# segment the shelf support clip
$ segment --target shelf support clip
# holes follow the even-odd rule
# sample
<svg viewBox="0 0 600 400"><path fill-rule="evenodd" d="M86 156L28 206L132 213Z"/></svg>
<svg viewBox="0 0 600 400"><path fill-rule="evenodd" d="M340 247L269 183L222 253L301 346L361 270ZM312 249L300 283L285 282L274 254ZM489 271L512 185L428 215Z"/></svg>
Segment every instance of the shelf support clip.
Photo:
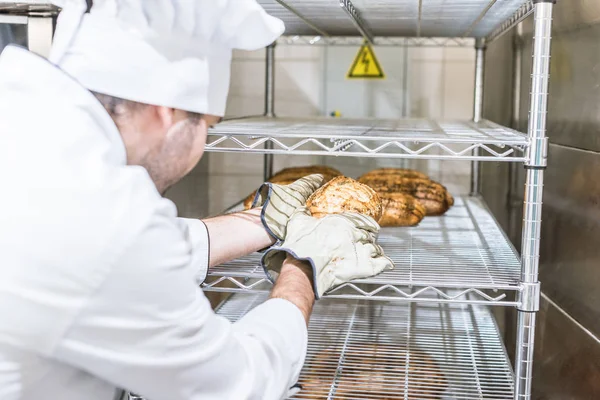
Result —
<svg viewBox="0 0 600 400"><path fill-rule="evenodd" d="M543 169L547 166L548 144L548 137L544 136L542 137L534 137L530 138L530 142L526 154L526 159L525 166L530 168L537 169Z"/></svg>
<svg viewBox="0 0 600 400"><path fill-rule="evenodd" d="M530 283L522 282L520 290L518 296L518 301L520 305L518 306L518 310L528 312L535 312L539 311L540 299L541 288L540 287L540 282Z"/></svg>

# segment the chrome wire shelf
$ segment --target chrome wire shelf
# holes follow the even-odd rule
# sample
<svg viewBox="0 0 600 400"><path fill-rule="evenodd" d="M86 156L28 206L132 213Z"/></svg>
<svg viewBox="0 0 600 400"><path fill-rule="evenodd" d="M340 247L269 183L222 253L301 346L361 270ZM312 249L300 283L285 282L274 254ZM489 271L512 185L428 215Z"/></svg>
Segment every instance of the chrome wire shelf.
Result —
<svg viewBox="0 0 600 400"><path fill-rule="evenodd" d="M513 399L513 373L493 317L487 307L455 304L404 304L392 302L368 302L357 300L335 301L324 299L316 303L310 322L307 358L299 380L304 388L293 399ZM219 308L218 313L235 322L257 305L266 300L266 294L239 294L231 297Z"/></svg>
<svg viewBox="0 0 600 400"><path fill-rule="evenodd" d="M342 285L324 295L331 298L348 299L391 300L415 302L428 302L484 304L511 306L519 305L518 300L520 265L519 257L481 200L471 197L460 197L455 199L455 205L442 217L426 217L419 226L411 228L382 228L378 241L395 264L395 269L374 277L356 280ZM260 266L260 254L254 254L210 269L208 279L201 286L207 291L234 292L268 292L272 286Z"/></svg>
<svg viewBox="0 0 600 400"><path fill-rule="evenodd" d="M310 119L249 117L226 121L210 130L206 151L221 152L241 152L263 154L327 155L357 157L376 157L426 159L449 159L522 162L526 161L525 150L528 144L527 137L521 133L486 120L478 122L438 121L422 119L405 119L395 120L314 118Z"/></svg>
<svg viewBox="0 0 600 400"><path fill-rule="evenodd" d="M377 45L376 36L391 37L405 36L418 37L445 37L462 38L469 37L484 38L493 33L497 34L499 29L511 29L506 23L524 4L531 4L533 0L454 0L450 1L438 0L292 0L258 0L269 13L280 18L286 23L286 35L303 35L328 37L343 36L359 36Z"/></svg>

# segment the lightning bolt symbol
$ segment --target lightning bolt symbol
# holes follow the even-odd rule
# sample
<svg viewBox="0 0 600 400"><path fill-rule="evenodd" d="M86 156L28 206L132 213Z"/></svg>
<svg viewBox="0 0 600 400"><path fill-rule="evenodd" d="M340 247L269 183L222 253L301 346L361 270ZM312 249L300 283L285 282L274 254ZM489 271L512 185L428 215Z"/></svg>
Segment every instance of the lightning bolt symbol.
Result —
<svg viewBox="0 0 600 400"><path fill-rule="evenodd" d="M364 72L365 74L368 72L368 68L370 63L370 61L368 57L368 51L366 48L363 52L361 59L361 62L364 66Z"/></svg>

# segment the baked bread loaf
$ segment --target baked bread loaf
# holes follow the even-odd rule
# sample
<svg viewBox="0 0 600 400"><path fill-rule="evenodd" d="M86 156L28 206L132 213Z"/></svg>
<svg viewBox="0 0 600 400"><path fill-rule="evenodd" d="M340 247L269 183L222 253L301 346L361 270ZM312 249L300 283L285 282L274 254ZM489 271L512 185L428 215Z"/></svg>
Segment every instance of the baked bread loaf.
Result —
<svg viewBox="0 0 600 400"><path fill-rule="evenodd" d="M359 180L366 178L382 176L392 175L400 177L412 178L429 179L428 175L419 171L414 170L410 169L394 168L380 168L378 169L372 170L362 175Z"/></svg>
<svg viewBox="0 0 600 400"><path fill-rule="evenodd" d="M442 399L447 391L447 381L440 369L433 359L425 353L414 349L409 352L408 381L408 387L405 388L407 353L405 349L387 345L366 343L350 346L345 353L340 377L335 379L341 356L341 349L326 349L307 359L307 363L299 381L303 388L297 398L327 400L334 379L337 383L333 399L367 399L392 400L405 399L404 395L406 389L409 400L430 399Z"/></svg>
<svg viewBox="0 0 600 400"><path fill-rule="evenodd" d="M269 179L268 182L275 183L282 185L286 185L292 183L305 176L313 174L320 174L324 176L326 182L334 178L334 177L342 175L340 171L330 167L321 165L314 165L312 166L306 166L285 168L278 172ZM255 191L246 197L243 203L245 211L251 208L251 207L257 191Z"/></svg>
<svg viewBox="0 0 600 400"><path fill-rule="evenodd" d="M423 219L426 214L426 208L414 197L405 193L388 193L382 192L377 194L380 196L382 203L382 215L379 221L379 225L383 227L394 226L415 226Z"/></svg>
<svg viewBox="0 0 600 400"><path fill-rule="evenodd" d="M416 198L426 208L426 215L441 215L445 213L453 202L452 196L449 200L446 188L440 184L429 179L407 178L390 175L389 176L369 177L361 179L361 182L369 186L379 193L406 193Z"/></svg>
<svg viewBox="0 0 600 400"><path fill-rule="evenodd" d="M375 191L368 186L360 183L354 179L341 176L332 179L312 194L308 199L306 204L313 217L320 218L329 214L334 214L346 212L354 212L366 215L372 217L376 222L380 219L382 212L381 200Z"/></svg>
<svg viewBox="0 0 600 400"><path fill-rule="evenodd" d="M342 175L342 173L336 169L327 166L321 165L315 165L311 166L306 166L285 168L278 172L269 179L269 181L274 183L278 183L283 180L292 180L294 181L308 175L315 174L321 174L327 178L329 176L333 177Z"/></svg>

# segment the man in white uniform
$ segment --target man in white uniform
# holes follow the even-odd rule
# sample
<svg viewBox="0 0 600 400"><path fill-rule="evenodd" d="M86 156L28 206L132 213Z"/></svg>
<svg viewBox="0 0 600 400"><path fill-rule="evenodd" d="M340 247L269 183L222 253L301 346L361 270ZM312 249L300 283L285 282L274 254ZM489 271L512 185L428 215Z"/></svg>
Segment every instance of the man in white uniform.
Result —
<svg viewBox="0 0 600 400"><path fill-rule="evenodd" d="M83 0L63 1L50 61L11 45L0 55L0 180L4 188L0 203L0 400L111 400L117 388L125 388L152 400L207 399L281 399L297 381L304 360L307 342L307 325L314 299L333 286L353 278L374 274L392 266L374 243L378 227L371 219L348 215L315 220L299 206L321 184L319 175L290 186L265 185L257 199L256 210L202 221L177 218L175 206L160 194L191 170L203 153L207 129L224 115L232 48L255 50L271 43L284 31L282 22L266 14L254 0L97 0L90 9ZM273 245L276 239L284 240L266 252L263 266L275 282L270 299L234 324L215 315L199 287L211 266Z"/></svg>

